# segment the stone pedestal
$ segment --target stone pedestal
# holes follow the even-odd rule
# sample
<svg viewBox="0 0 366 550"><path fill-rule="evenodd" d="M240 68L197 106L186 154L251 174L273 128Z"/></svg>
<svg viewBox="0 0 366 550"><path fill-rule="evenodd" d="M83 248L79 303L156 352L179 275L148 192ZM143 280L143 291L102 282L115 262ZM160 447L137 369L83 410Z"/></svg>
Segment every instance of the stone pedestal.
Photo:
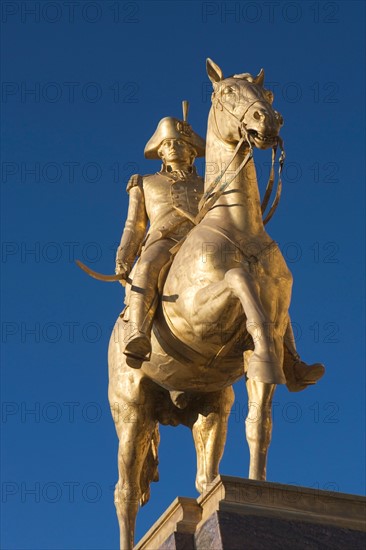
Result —
<svg viewBox="0 0 366 550"><path fill-rule="evenodd" d="M347 494L335 493L306 488L218 475L208 491L197 499L178 497L135 547L135 550L309 550L366 550L366 498Z"/></svg>

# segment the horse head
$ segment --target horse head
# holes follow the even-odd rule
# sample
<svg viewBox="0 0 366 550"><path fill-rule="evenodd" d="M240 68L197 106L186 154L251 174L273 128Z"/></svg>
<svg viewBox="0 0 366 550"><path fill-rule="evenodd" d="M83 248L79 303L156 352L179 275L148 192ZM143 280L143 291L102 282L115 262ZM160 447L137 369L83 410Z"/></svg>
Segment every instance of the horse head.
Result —
<svg viewBox="0 0 366 550"><path fill-rule="evenodd" d="M283 117L272 108L273 96L272 92L264 88L264 73L263 68L255 78L248 73L238 74L224 79L221 68L211 60L207 58L207 73L213 85L214 91L212 95L212 107L216 126L217 136L225 142L236 143L244 137L246 142L251 146L253 145L260 149L266 149L277 144L280 129L283 124Z"/></svg>

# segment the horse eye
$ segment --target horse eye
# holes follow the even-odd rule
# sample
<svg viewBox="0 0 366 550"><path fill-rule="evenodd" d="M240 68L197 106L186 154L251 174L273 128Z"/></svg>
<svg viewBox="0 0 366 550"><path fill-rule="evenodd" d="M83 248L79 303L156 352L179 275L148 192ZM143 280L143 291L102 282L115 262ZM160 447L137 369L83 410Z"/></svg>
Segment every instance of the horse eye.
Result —
<svg viewBox="0 0 366 550"><path fill-rule="evenodd" d="M225 88L223 93L225 94L229 94L234 92L234 89L232 87L229 87Z"/></svg>

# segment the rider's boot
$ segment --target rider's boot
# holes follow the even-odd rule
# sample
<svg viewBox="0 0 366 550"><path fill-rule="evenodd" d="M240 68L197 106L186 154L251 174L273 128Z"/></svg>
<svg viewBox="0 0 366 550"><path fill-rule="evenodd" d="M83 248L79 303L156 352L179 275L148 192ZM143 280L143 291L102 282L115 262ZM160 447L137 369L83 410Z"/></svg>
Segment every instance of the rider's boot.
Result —
<svg viewBox="0 0 366 550"><path fill-rule="evenodd" d="M159 293L158 289L159 285L159 278L162 268L170 260L170 253L171 241L167 239L163 239L152 244L142 253L140 258L137 263L136 270L133 276L131 290L129 296L129 335L125 347L124 352L127 357L126 361L128 365L134 368L140 368L143 361L149 360L152 351L150 338L154 315L157 306Z"/></svg>
<svg viewBox="0 0 366 550"><path fill-rule="evenodd" d="M143 361L149 360L151 352L151 340L150 342L151 328L150 314L152 300L148 300L149 297L142 293L132 291L130 295L129 306L129 324L130 330L126 344L124 349L124 353L127 357L126 361L129 366L133 368L140 368Z"/></svg>
<svg viewBox="0 0 366 550"><path fill-rule="evenodd" d="M283 369L286 379L286 385L289 391L294 392L299 392L316 383L325 373L325 368L323 364L317 363L309 365L302 361L296 350L294 337L291 326L289 323L284 339L284 354Z"/></svg>

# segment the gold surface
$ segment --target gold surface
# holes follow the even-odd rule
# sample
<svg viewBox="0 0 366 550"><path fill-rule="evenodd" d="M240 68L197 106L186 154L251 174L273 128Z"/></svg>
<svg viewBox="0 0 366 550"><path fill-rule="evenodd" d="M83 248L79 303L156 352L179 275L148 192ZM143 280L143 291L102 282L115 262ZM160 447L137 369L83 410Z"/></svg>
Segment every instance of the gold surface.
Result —
<svg viewBox="0 0 366 550"><path fill-rule="evenodd" d="M134 528L138 505L148 502L150 481L158 481L158 464L159 424L183 424L191 428L197 455L196 490L204 492L217 475L226 439L228 417L234 398L232 384L246 373L249 404L246 432L250 453L250 478L264 481L266 474L266 459L272 431L271 406L276 384L288 383L290 391L299 391L316 382L324 372L322 365L306 366L297 354L288 314L291 296L292 277L278 247L264 228L254 163L251 153L253 147L266 149L277 145L282 118L272 107L273 95L263 88L264 72L255 77L245 73L225 79L220 68L208 59L207 70L214 89L207 127L205 183L196 173L193 163L198 151L196 135L186 120L163 119L147 147L147 156L159 155L163 163L161 171L153 175L132 177L128 185L129 199L128 216L116 258L116 273L126 280L126 308L116 323L109 345L109 398L119 440L118 464L119 478L115 492L115 503L120 526L120 548L130 550L133 546ZM195 225L199 211L215 194L215 200L199 223ZM172 260L170 251L174 245L175 255Z"/></svg>

